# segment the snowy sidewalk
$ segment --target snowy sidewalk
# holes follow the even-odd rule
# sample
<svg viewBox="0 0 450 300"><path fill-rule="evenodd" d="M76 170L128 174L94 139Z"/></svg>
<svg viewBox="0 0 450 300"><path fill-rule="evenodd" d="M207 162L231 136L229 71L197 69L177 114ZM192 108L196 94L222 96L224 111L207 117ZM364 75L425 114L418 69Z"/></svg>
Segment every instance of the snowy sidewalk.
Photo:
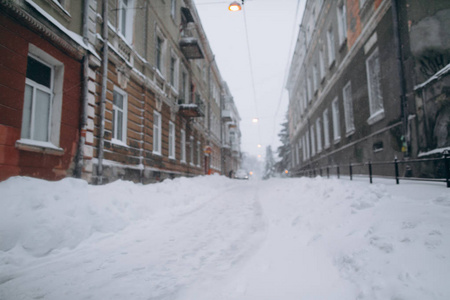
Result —
<svg viewBox="0 0 450 300"><path fill-rule="evenodd" d="M157 184L144 186L127 182L117 182L104 186L89 186L80 180L68 179L54 183L28 178L12 178L0 184L0 299L176 299L191 300L224 299L261 300L284 299L450 299L450 193L443 185L403 182L398 186L392 181L369 184L360 180L312 179L274 179L266 181L234 181L217 175L190 179L182 178Z"/></svg>

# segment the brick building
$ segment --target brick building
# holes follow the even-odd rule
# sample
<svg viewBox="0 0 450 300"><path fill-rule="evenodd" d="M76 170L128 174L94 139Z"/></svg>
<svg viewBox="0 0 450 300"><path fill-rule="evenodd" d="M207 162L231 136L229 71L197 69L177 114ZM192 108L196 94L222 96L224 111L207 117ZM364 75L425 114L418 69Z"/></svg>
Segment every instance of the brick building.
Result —
<svg viewBox="0 0 450 300"><path fill-rule="evenodd" d="M449 101L447 76L450 59L448 33L444 32L450 13L450 3L445 1L369 0L345 0L333 1L307 1L291 66L287 87L290 95L289 112L290 135L292 150L292 170L299 173L303 170L332 165L385 161L393 161L395 157L409 159L427 155L439 148L440 153L450 145L448 129L450 113L444 108ZM433 99L440 98L443 104L430 99L428 113L424 111L419 91L438 73L439 89ZM440 131L427 127L425 112L433 119L429 112L441 111ZM392 167L378 166L376 172L381 175L388 173ZM426 75L424 71L425 54L432 61L425 65L434 67ZM411 176L424 175L420 167L412 170ZM429 138L429 142L424 141L433 131L436 136ZM436 139L441 143L432 143Z"/></svg>
<svg viewBox="0 0 450 300"><path fill-rule="evenodd" d="M1 1L2 34L1 47L9 56L3 56L0 66L16 75L3 78L0 87L11 96L0 100L1 113L0 130L5 133L1 140L1 180L17 174L53 179L69 176L81 177L92 183L104 183L119 179L123 179L146 183L179 176L191 176L213 173L222 173L224 124L222 117L225 84L219 71L193 2L189 0L155 1L136 0L72 1L40 0ZM51 68L52 85L46 88L53 91L52 103L61 105L52 110L48 137L31 136L25 130L27 98L26 85L46 66ZM45 52L43 66L37 63L36 72L27 70L34 64L35 52ZM8 62L15 57L15 53L21 53L20 64ZM31 125L39 119L32 117ZM21 45L14 42L21 38Z"/></svg>

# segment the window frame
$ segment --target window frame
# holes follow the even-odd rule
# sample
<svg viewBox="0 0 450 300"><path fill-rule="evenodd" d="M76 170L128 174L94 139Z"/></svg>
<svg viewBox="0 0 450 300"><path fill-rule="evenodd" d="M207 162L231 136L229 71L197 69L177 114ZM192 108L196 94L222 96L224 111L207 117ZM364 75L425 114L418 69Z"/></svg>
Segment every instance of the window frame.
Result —
<svg viewBox="0 0 450 300"><path fill-rule="evenodd" d="M327 31L327 35L328 53L328 63L329 67L331 67L335 61L336 57L335 41L334 36L333 27L329 27L329 28Z"/></svg>
<svg viewBox="0 0 450 300"><path fill-rule="evenodd" d="M346 136L348 136L354 133L355 132L354 117L353 103L352 96L351 81L349 81L344 87L342 91L343 95L344 112L346 131Z"/></svg>
<svg viewBox="0 0 450 300"><path fill-rule="evenodd" d="M323 149L322 144L321 127L321 119L319 116L316 120L316 127L317 145L317 153L320 153L322 150Z"/></svg>
<svg viewBox="0 0 450 300"><path fill-rule="evenodd" d="M329 121L329 115L328 108L326 108L323 112L322 117L323 121L324 135L324 149L326 149L330 147L330 140Z"/></svg>
<svg viewBox="0 0 450 300"><path fill-rule="evenodd" d="M341 45L346 41L347 37L347 16L346 7L345 3L341 3L341 5L338 5L337 8L338 31L339 39L339 44Z"/></svg>
<svg viewBox="0 0 450 300"><path fill-rule="evenodd" d="M369 104L370 117L367 121L368 124L371 125L380 120L384 118L384 102L381 83L381 67L379 59L379 53L378 48L375 48L373 52L370 54L366 60L366 65L367 85ZM374 79L373 76L376 72L375 71L378 67L378 74L376 74L376 78ZM374 65L370 65L372 60L374 60ZM378 92L379 94L374 97L374 93ZM374 82L376 86L372 86ZM377 97L379 99L376 101L375 101ZM373 66L376 69L372 69ZM377 79L376 82L374 80Z"/></svg>
<svg viewBox="0 0 450 300"><path fill-rule="evenodd" d="M161 115L158 111L154 111L153 116L153 149L152 153L160 156L162 155L161 151L162 147L162 138L161 140L162 135L162 131L161 124L162 124ZM155 122L155 119L157 119L157 122ZM154 134L156 130L157 134ZM157 145L157 147L154 146Z"/></svg>
<svg viewBox="0 0 450 300"><path fill-rule="evenodd" d="M175 142L176 138L175 133L176 133L175 128L175 123L171 121L169 121L169 127L168 148L169 152L168 154L168 158L171 159L176 159L176 152Z"/></svg>
<svg viewBox="0 0 450 300"><path fill-rule="evenodd" d="M184 129L181 129L180 132L180 147L181 153L180 162L182 163L186 163L186 133Z"/></svg>
<svg viewBox="0 0 450 300"><path fill-rule="evenodd" d="M316 136L315 128L314 124L311 124L310 127L311 146L311 155L312 157L315 156L316 152L316 147L315 134Z"/></svg>
<svg viewBox="0 0 450 300"><path fill-rule="evenodd" d="M339 102L339 101L338 97L337 97L333 99L332 104L332 112L333 132L333 139L334 143L335 143L339 142L341 138L340 121Z"/></svg>
<svg viewBox="0 0 450 300"><path fill-rule="evenodd" d="M133 20L134 8L133 10L134 4L134 0L118 0L118 4L117 27L117 31L127 42L131 43L133 36L133 25L131 21ZM124 1L127 1L127 5L124 4ZM125 23L123 22L123 18L125 18Z"/></svg>
<svg viewBox="0 0 450 300"><path fill-rule="evenodd" d="M117 144L124 145L122 146L127 146L127 126L128 120L127 116L128 106L128 94L123 90L116 86L114 86L113 91L113 99L114 99L114 94L116 93L122 96L123 98L123 108L119 108L114 104L114 100L113 100L112 104L113 105L112 112L112 133L111 142ZM123 118L122 123L122 139L117 138L117 135L115 131L116 128L115 125L117 121L116 118L118 114L114 112L121 110Z"/></svg>
<svg viewBox="0 0 450 300"><path fill-rule="evenodd" d="M190 142L190 146L189 144L190 148L190 157L189 157L190 159L189 164L192 166L194 166L194 137L192 136L191 135L189 140Z"/></svg>
<svg viewBox="0 0 450 300"><path fill-rule="evenodd" d="M197 167L200 167L201 165L201 142L198 140L196 144L197 146Z"/></svg>
<svg viewBox="0 0 450 300"><path fill-rule="evenodd" d="M40 152L45 150L53 154L61 154L65 151L60 146L60 137L61 121L63 98L63 93L64 75L65 67L63 63L41 49L32 44L28 44L28 55L47 66L51 67L52 71L51 80L51 96L49 122L49 129L47 141L41 141L29 138L23 137L24 108L22 112L21 132L20 139L16 141L16 147L20 149ZM24 85L27 85L27 79L32 80L26 77ZM22 100L25 106L25 93ZM30 114L30 122L32 117Z"/></svg>

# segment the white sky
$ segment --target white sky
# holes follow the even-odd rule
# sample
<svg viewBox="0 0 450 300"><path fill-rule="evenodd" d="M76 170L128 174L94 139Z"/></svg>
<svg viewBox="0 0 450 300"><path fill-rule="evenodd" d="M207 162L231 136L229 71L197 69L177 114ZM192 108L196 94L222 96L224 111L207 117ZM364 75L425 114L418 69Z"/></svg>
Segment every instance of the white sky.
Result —
<svg viewBox="0 0 450 300"><path fill-rule="evenodd" d="M275 152L280 143L277 135L281 129L280 124L284 122L288 104L288 94L284 87L285 74L294 44L303 12L305 0L292 0L246 0L244 6L248 32L251 61L255 86L255 94L253 91L252 80L245 28L244 11L234 12L227 11L228 5L233 1L215 0L194 0L201 18L202 24L214 53L222 77L227 82L233 96L242 120L240 124L242 134L241 147L242 151L255 155L260 154L264 156L266 146L271 145ZM260 121L255 125L252 121L253 117L258 117ZM296 15L296 7L300 9ZM258 148L259 143L262 147Z"/></svg>

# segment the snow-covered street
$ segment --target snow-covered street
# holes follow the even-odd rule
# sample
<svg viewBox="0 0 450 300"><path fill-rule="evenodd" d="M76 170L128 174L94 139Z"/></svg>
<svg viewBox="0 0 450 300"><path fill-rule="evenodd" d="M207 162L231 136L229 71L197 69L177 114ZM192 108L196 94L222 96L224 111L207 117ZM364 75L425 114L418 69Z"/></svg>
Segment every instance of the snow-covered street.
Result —
<svg viewBox="0 0 450 300"><path fill-rule="evenodd" d="M378 179L370 186L367 179L345 180L314 178L237 181L220 176L205 176L194 178L180 178L150 185L143 185L120 181L103 186L90 186L81 180L67 178L59 182L49 182L32 178L14 177L0 183L0 300L27 299L181 299L185 300L236 299L248 300L333 299L450 299L450 193L443 183L402 182L398 187L394 181Z"/></svg>

